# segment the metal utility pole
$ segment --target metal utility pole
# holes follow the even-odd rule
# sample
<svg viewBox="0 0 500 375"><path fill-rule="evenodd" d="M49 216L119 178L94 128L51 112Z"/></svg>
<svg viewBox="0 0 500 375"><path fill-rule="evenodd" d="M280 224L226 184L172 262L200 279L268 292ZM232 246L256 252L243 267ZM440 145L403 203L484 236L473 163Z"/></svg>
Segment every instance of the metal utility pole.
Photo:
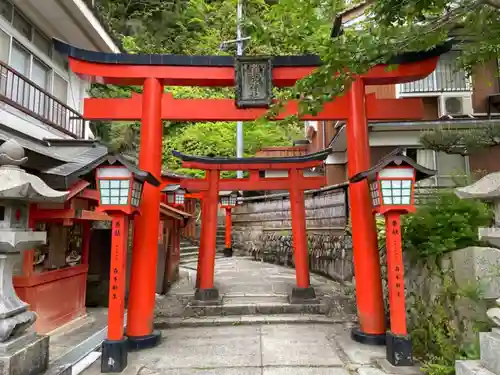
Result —
<svg viewBox="0 0 500 375"><path fill-rule="evenodd" d="M241 25L242 20L243 16L243 0L238 0L237 7L237 15L236 36L237 52L237 56L243 56L243 45ZM236 145L237 158L242 158L244 151L243 126L243 122L238 120L237 124ZM237 178L243 178L243 171L237 171Z"/></svg>

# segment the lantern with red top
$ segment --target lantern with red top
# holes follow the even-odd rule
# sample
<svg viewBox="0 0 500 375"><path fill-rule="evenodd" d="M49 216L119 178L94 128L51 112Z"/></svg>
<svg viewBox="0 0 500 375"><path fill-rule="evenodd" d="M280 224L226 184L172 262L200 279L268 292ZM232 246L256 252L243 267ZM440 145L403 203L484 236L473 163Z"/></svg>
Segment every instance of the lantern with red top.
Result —
<svg viewBox="0 0 500 375"><path fill-rule="evenodd" d="M386 335L387 359L393 366L413 366L413 361L411 340L408 334L406 324L405 292L404 285L404 269L402 253L401 230L401 214L415 211L415 185L418 181L435 175L436 171L425 168L397 150L396 152L386 156L376 165L367 171L359 173L351 178L350 183L360 183L365 179L369 182L374 212L385 215L386 228L387 277L389 293L390 329Z"/></svg>
<svg viewBox="0 0 500 375"><path fill-rule="evenodd" d="M169 184L161 191L167 194L167 204L174 207L180 207L184 206L186 190L181 188L179 184Z"/></svg>
<svg viewBox="0 0 500 375"><path fill-rule="evenodd" d="M99 205L98 210L106 212L112 218L112 231L109 296L108 323L107 339L102 343L101 367L102 373L115 372L121 372L127 365L127 339L124 335L123 329L124 325L124 319L126 276L126 253L129 231L129 216L139 213L144 183L147 182L154 186L159 186L160 182L148 172L142 171L122 157L115 155L108 155L107 159L96 169L96 179L99 196Z"/></svg>
<svg viewBox="0 0 500 375"><path fill-rule="evenodd" d="M221 192L219 202L220 200L220 207L225 209L225 216L226 220L225 225L225 243L224 256L228 257L232 257L233 253L232 246L232 210L237 204L238 192Z"/></svg>

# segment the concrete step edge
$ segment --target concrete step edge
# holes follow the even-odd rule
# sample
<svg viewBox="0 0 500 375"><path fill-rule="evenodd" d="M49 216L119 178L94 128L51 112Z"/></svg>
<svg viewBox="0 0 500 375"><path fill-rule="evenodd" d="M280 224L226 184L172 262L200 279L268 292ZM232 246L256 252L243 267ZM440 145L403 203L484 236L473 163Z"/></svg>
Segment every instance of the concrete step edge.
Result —
<svg viewBox="0 0 500 375"><path fill-rule="evenodd" d="M238 316L206 317L182 318L165 318L157 317L155 320L155 327L160 329L192 327L217 326L251 325L272 324L339 324L352 321L348 319L330 318L323 315L286 314L284 315L248 315Z"/></svg>
<svg viewBox="0 0 500 375"><path fill-rule="evenodd" d="M43 375L71 375L73 366L74 366L83 359L93 352L100 349L102 343L105 339L107 335L107 326L106 326L95 332L85 340L80 343L58 358L50 362L47 370ZM124 314L124 322L126 322L127 313Z"/></svg>
<svg viewBox="0 0 500 375"><path fill-rule="evenodd" d="M478 360L457 360L455 363L455 367L456 375L494 375L494 373L485 368L482 363Z"/></svg>

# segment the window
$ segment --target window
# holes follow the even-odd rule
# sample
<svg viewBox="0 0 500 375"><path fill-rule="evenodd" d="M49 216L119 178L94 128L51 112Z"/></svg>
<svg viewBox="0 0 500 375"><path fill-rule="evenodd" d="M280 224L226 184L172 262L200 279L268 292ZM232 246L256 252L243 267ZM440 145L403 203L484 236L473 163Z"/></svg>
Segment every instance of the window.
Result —
<svg viewBox="0 0 500 375"><path fill-rule="evenodd" d="M31 56L20 44L13 40L10 65L18 72L26 77L29 77ZM16 75L12 74L8 84L10 89L9 98L15 102L26 107L29 105L28 101L30 86L25 80Z"/></svg>
<svg viewBox="0 0 500 375"><path fill-rule="evenodd" d="M7 21L12 22L13 12L13 6L6 0L0 0L0 15L7 20Z"/></svg>
<svg viewBox="0 0 500 375"><path fill-rule="evenodd" d="M50 40L46 37L39 31L36 28L34 32L33 41L34 45L38 48L48 56L50 57L52 53L52 44Z"/></svg>
<svg viewBox="0 0 500 375"><path fill-rule="evenodd" d="M437 182L438 186L443 187L452 187L462 183L466 182L466 161L464 156L456 154L448 154L441 152L436 153L437 171Z"/></svg>
<svg viewBox="0 0 500 375"><path fill-rule="evenodd" d="M0 31L0 61L7 62L8 62L9 57L10 43L10 36L1 30Z"/></svg>
<svg viewBox="0 0 500 375"><path fill-rule="evenodd" d="M64 103L67 103L68 87L68 83L61 77L57 74L54 74L53 91L53 95L58 99Z"/></svg>
<svg viewBox="0 0 500 375"><path fill-rule="evenodd" d="M31 42L33 34L32 36L33 31L32 26L27 19L22 16L16 9L14 12L13 27L29 40L30 40Z"/></svg>

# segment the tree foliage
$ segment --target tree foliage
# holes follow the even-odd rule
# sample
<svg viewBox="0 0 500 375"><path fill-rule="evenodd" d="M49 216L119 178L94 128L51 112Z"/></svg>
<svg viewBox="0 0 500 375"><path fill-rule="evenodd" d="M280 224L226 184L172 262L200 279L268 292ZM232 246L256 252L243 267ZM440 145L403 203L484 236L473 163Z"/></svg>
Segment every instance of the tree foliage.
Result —
<svg viewBox="0 0 500 375"><path fill-rule="evenodd" d="M472 65L498 57L500 43L499 0L369 0L365 19L354 28L349 28L339 37L331 38L332 23L335 16L346 8L345 0L283 0L277 1L245 0L244 34L250 36L251 40L245 44L245 53L254 55L289 54L318 54L324 63L312 74L299 81L293 88L277 92L280 102L270 110L270 116L278 112L284 100L301 98L299 109L301 113L317 113L325 103L345 93L353 79L378 64L387 62L390 58L404 52L428 50L443 42L453 35L460 40L461 64L469 69ZM116 33L122 36L124 46L131 52L143 52L193 54L235 54L235 43L230 43L221 48L221 42L235 39L237 0L99 0L100 11ZM220 95L230 96L233 91L226 89L190 89L183 93L205 96ZM296 123L296 118L290 118L284 125Z"/></svg>

